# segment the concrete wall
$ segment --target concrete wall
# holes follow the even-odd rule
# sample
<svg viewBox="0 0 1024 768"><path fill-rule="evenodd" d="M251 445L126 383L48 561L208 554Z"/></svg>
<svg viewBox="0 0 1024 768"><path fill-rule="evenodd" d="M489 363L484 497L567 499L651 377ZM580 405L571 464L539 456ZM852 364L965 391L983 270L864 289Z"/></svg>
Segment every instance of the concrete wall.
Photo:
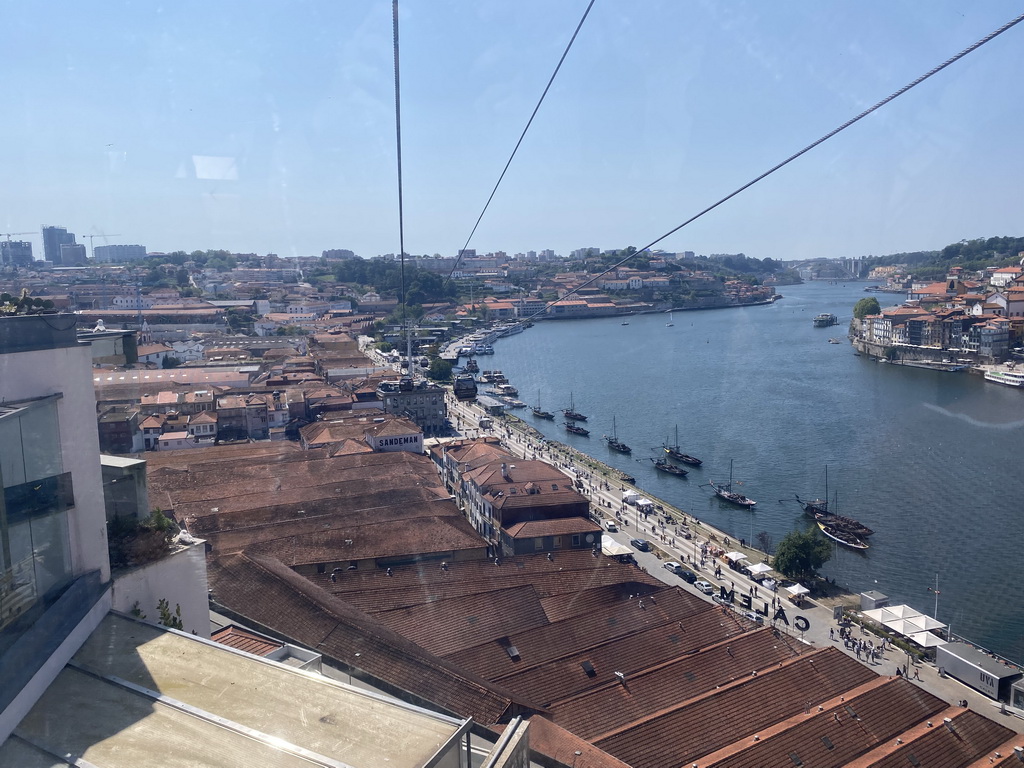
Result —
<svg viewBox="0 0 1024 768"><path fill-rule="evenodd" d="M147 620L156 624L159 620L158 604L161 599L166 599L172 612L180 605L184 631L206 638L210 638L210 624L208 598L208 585L204 542L200 541L153 563L116 573L113 586L112 609L126 613L131 613L136 604Z"/></svg>

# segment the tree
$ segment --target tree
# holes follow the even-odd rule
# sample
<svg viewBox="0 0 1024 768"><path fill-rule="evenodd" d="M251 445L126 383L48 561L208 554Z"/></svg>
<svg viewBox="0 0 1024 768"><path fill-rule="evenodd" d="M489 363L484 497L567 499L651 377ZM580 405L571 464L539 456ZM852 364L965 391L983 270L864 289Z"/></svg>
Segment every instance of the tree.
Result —
<svg viewBox="0 0 1024 768"><path fill-rule="evenodd" d="M452 363L441 358L436 358L431 362L428 374L429 378L438 381L447 381L451 379Z"/></svg>
<svg viewBox="0 0 1024 768"><path fill-rule="evenodd" d="M881 309L878 300L874 297L867 297L859 300L855 305L853 311L854 317L859 320L868 315L880 314Z"/></svg>
<svg viewBox="0 0 1024 768"><path fill-rule="evenodd" d="M163 358L162 363L162 368L167 369L175 368L180 366L183 362L180 358L173 356L168 355Z"/></svg>
<svg viewBox="0 0 1024 768"><path fill-rule="evenodd" d="M814 579L818 570L831 558L832 548L830 542L816 534L813 528L805 532L793 531L787 534L778 544L774 562L774 569L788 578L799 580Z"/></svg>

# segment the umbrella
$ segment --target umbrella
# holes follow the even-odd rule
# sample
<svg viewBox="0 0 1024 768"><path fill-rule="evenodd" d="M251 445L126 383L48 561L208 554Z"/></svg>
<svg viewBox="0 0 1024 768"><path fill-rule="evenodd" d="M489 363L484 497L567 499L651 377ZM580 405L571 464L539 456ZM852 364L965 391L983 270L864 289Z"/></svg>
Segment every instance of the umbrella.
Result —
<svg viewBox="0 0 1024 768"><path fill-rule="evenodd" d="M934 634L926 631L927 632L920 632L908 635L908 639L918 645L925 648L939 646L947 644L947 642Z"/></svg>
<svg viewBox="0 0 1024 768"><path fill-rule="evenodd" d="M768 572L772 570L771 567L764 563L759 563L752 565L749 569L750 573L756 575Z"/></svg>
<svg viewBox="0 0 1024 768"><path fill-rule="evenodd" d="M795 596L809 593L809 589L798 583L791 586L785 588L791 595Z"/></svg>
<svg viewBox="0 0 1024 768"><path fill-rule="evenodd" d="M742 553L734 551L725 554L725 557L732 562L734 562L743 559L747 556Z"/></svg>

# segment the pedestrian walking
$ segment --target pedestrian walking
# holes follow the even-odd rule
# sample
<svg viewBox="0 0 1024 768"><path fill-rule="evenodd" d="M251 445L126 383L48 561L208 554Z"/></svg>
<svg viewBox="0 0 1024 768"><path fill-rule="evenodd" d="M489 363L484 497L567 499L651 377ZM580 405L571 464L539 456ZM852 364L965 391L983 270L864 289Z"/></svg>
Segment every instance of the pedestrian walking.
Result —
<svg viewBox="0 0 1024 768"><path fill-rule="evenodd" d="M834 629L830 628L830 640L834 641L835 637L834 633Z"/></svg>

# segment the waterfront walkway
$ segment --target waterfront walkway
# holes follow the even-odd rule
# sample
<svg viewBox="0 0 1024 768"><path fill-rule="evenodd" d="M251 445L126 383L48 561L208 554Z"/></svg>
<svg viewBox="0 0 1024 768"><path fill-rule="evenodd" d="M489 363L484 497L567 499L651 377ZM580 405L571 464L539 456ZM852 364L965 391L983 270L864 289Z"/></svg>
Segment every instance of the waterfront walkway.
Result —
<svg viewBox="0 0 1024 768"><path fill-rule="evenodd" d="M902 674L951 705L966 700L971 709L986 715L1018 733L1024 733L1024 717L1003 713L998 703L954 679L940 674L934 663L916 661L903 650L885 643L880 652L867 654L860 649L870 641L876 647L882 639L856 624L847 624L848 638L843 640L833 607L840 604L859 613L858 596L844 592L842 600L817 601L804 596L799 606L730 568L723 558L702 555L702 551L743 552L751 564L768 560L764 553L740 543L682 510L620 480L622 473L589 456L560 443L546 439L529 424L515 417L495 418L491 429L477 428L483 410L474 403L459 402L449 395L449 415L463 437L494 436L500 438L504 448L516 456L548 462L575 479L577 490L587 496L602 519L615 519L620 532L611 535L622 545L634 538L649 540L652 552L632 551L638 566L667 584L687 589L708 601L716 600L720 586L735 593L734 605L721 605L721 609L749 613L740 603L742 594L752 598L753 607L769 613L763 621L811 646L820 647L831 644L883 675ZM663 567L666 561L677 561L716 588L715 597L705 595ZM623 494L632 490L656 504L655 511L646 515L623 501ZM788 623L773 619L777 605L783 606Z"/></svg>

